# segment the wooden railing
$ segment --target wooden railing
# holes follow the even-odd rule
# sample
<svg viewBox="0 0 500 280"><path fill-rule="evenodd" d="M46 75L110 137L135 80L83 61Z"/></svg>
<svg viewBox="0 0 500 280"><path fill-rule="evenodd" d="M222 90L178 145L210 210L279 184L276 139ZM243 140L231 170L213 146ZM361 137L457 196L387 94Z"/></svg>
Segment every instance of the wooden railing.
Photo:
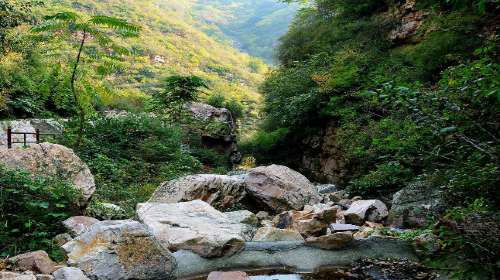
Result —
<svg viewBox="0 0 500 280"><path fill-rule="evenodd" d="M12 144L21 144L25 147L29 144L40 144L40 142L41 136L48 135L49 135L53 136L57 134L51 133L41 133L39 129L36 129L35 132L16 132L12 131L12 127L9 126L7 129L7 145L8 149L12 149ZM13 140L13 135L23 135L23 141L17 141ZM34 135L35 137L35 141L28 141L28 135Z"/></svg>

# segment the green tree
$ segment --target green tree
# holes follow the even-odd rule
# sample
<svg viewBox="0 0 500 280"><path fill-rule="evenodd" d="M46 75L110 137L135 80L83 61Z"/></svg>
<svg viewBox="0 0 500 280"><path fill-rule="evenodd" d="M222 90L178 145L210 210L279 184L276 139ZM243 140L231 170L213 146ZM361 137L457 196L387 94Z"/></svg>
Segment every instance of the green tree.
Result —
<svg viewBox="0 0 500 280"><path fill-rule="evenodd" d="M125 20L117 18L102 15L92 16L80 15L73 12L61 12L54 15L45 17L45 22L31 29L37 33L50 33L56 36L65 36L72 46L76 47L77 51L72 70L70 84L79 119L79 132L76 141L77 146L80 144L84 128L86 115L84 102L79 93L77 92L76 87L78 68L82 60L82 56L84 53L84 48L89 41L93 41L96 45L107 49L111 49L114 55L127 55L129 51L113 42L112 36L131 37L139 36L140 27L129 23Z"/></svg>
<svg viewBox="0 0 500 280"><path fill-rule="evenodd" d="M164 91L154 96L155 105L156 109L164 110L165 113L175 121L179 121L181 117L183 106L187 103L197 101L199 94L203 88L208 89L208 86L202 78L195 76L187 76L175 75L167 78L165 82Z"/></svg>

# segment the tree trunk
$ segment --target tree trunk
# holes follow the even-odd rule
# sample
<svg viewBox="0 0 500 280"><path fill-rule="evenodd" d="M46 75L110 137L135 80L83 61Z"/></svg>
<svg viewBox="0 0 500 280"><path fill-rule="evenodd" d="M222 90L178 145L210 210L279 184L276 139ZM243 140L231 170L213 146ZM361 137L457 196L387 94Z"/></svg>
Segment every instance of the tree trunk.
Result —
<svg viewBox="0 0 500 280"><path fill-rule="evenodd" d="M80 45L78 53L77 58L74 65L71 80L71 88L74 99L75 105L77 106L79 119L79 125L78 129L77 138L75 144L76 147L80 146L83 134L85 122L85 110L78 97L75 86L77 70L81 59L81 56L86 39L87 34L86 31L83 31L83 36Z"/></svg>

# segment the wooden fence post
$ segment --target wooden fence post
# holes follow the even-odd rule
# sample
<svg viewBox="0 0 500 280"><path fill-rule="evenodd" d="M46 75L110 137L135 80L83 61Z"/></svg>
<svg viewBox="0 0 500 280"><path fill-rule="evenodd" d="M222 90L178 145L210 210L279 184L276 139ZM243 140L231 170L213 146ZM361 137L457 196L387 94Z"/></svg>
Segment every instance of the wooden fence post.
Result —
<svg viewBox="0 0 500 280"><path fill-rule="evenodd" d="M7 145L8 149L11 149L12 147L12 128L9 126L7 129Z"/></svg>
<svg viewBox="0 0 500 280"><path fill-rule="evenodd" d="M40 144L40 130L38 129L36 129L36 144Z"/></svg>

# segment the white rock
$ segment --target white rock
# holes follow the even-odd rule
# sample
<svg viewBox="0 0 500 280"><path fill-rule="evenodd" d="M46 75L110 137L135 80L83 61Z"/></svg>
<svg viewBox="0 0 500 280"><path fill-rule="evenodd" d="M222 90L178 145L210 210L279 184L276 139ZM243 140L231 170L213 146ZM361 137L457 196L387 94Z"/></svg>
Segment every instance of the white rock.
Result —
<svg viewBox="0 0 500 280"><path fill-rule="evenodd" d="M55 280L89 280L80 269L72 267L63 267L54 272L53 275L55 278Z"/></svg>
<svg viewBox="0 0 500 280"><path fill-rule="evenodd" d="M200 200L176 203L175 204L161 203L145 203L137 205L137 214L141 222L147 225L152 231L156 239L165 247L175 251L183 249L187 250L191 250L204 257L214 257L235 254L244 248L244 242L248 229L248 225L241 224L230 220L225 214L218 211L212 207L207 203Z"/></svg>
<svg viewBox="0 0 500 280"><path fill-rule="evenodd" d="M347 223L358 225L362 225L365 221L378 222L382 220L388 216L388 210L386 206L382 201L378 200L357 200L352 203L348 210L344 211L344 216Z"/></svg>

